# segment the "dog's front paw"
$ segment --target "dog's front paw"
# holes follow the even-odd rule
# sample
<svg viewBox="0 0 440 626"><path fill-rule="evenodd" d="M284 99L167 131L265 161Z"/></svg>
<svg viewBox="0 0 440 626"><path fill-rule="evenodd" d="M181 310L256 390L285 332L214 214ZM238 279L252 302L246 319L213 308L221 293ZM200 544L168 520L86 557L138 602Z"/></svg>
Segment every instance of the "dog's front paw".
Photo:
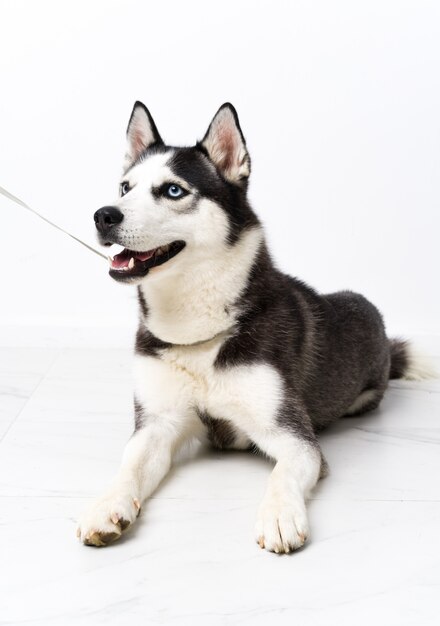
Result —
<svg viewBox="0 0 440 626"><path fill-rule="evenodd" d="M260 547L276 553L288 553L303 546L308 537L309 532L306 509L304 501L300 498L287 499L274 496L266 496L259 508L255 530L255 534L256 540Z"/></svg>
<svg viewBox="0 0 440 626"><path fill-rule="evenodd" d="M77 531L77 535L85 545L100 547L107 545L120 537L123 531L127 529L135 520L139 514L141 507L138 498L134 497L130 494L125 492L113 492L94 502L81 518Z"/></svg>

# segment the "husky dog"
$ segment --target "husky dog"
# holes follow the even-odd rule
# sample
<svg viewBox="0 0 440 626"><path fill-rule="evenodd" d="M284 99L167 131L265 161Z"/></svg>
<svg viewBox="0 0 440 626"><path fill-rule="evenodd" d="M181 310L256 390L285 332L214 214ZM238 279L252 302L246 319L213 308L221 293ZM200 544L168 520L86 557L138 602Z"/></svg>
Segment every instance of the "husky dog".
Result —
<svg viewBox="0 0 440 626"><path fill-rule="evenodd" d="M146 106L136 101L127 128L128 145L118 201L99 210L93 215L102 245L120 244L125 249L110 260L110 277L137 286L140 314L135 357L135 430L124 451L121 467L109 490L90 507L81 520L77 534L86 545L104 546L118 538L138 517L143 502L151 495L169 470L175 453L187 440L208 438L216 448L257 449L276 462L255 522L255 539L262 548L282 554L300 548L309 536L305 500L327 468L316 437L320 430L341 416L356 415L378 407L390 378L418 376L407 342L387 339L381 314L365 297L348 291L321 296L304 283L277 270L268 251L263 230L247 199L250 159L234 106L225 103L216 113L202 141L191 147L178 148L165 145Z"/></svg>

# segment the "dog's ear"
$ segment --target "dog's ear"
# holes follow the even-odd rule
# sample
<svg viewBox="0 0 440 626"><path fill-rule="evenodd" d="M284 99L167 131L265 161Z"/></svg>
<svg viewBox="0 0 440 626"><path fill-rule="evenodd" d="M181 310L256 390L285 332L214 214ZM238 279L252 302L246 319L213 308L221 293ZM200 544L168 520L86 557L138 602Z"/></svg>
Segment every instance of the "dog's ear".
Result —
<svg viewBox="0 0 440 626"><path fill-rule="evenodd" d="M235 184L245 184L250 174L250 159L242 132L240 128L238 117L234 107L229 103L225 103L220 108L214 117L205 136L199 145L207 154L225 179Z"/></svg>
<svg viewBox="0 0 440 626"><path fill-rule="evenodd" d="M124 165L127 167L137 160L137 159L143 151L155 144L163 144L163 143L154 121L150 113L143 103L136 101L131 114L127 129L127 151L125 157Z"/></svg>

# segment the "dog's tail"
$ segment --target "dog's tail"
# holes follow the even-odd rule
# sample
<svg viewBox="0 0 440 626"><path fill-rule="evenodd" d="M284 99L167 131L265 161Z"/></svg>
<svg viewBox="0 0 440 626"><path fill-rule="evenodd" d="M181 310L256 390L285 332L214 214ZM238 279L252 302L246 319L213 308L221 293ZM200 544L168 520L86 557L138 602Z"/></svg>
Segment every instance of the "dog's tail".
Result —
<svg viewBox="0 0 440 626"><path fill-rule="evenodd" d="M438 378L439 374L429 357L423 354L418 352L410 342L399 339L390 339L390 345L391 365L389 379L400 379L413 380L417 381L434 378Z"/></svg>

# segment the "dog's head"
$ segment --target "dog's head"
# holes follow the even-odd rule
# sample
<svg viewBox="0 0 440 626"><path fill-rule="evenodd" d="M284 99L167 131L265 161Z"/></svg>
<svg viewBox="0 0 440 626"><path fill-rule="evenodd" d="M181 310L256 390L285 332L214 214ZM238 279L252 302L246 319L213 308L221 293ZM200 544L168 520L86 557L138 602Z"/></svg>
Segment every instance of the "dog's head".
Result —
<svg viewBox="0 0 440 626"><path fill-rule="evenodd" d="M100 242L104 245L119 244L125 249L110 260L110 274L114 279L138 283L148 274L154 275L175 270L184 271L191 258L191 266L206 255L221 254L223 248L234 245L243 230L259 222L246 201L247 184L250 171L250 160L235 108L230 104L224 104L215 115L203 139L192 147L178 148L169 146L164 143L148 110L142 103L136 101L127 128L127 150L124 163L124 172L120 182L120 197L113 205L99 209L94 216Z"/></svg>

